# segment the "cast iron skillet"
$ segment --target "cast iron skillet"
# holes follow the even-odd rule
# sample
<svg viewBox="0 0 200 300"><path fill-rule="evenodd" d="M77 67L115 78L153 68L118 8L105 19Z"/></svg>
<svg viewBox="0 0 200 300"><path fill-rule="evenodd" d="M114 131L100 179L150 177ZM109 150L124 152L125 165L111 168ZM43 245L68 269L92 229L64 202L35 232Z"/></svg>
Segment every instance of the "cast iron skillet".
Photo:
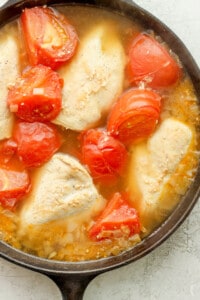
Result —
<svg viewBox="0 0 200 300"><path fill-rule="evenodd" d="M199 184L200 178L200 165L196 177L189 190L183 198L175 210L163 224L149 236L133 248L116 256L98 260L81 262L77 263L54 261L44 259L27 254L15 249L0 241L0 255L10 261L24 267L40 272L49 276L57 284L61 291L63 299L74 300L82 299L84 291L88 283L97 275L103 272L125 265L138 259L145 255L158 246L175 231L189 214L197 200L200 194L200 188ZM16 17L20 14L23 8L47 4L49 5L69 3L74 4L93 5L121 13L141 23L144 27L152 29L162 38L179 57L184 67L190 76L196 90L197 96L200 102L200 71L189 52L175 34L160 21L146 11L135 4L130 0L91 0L85 1L81 0L77 1L47 0L32 0L24 1L11 0L0 9L0 23L3 24Z"/></svg>

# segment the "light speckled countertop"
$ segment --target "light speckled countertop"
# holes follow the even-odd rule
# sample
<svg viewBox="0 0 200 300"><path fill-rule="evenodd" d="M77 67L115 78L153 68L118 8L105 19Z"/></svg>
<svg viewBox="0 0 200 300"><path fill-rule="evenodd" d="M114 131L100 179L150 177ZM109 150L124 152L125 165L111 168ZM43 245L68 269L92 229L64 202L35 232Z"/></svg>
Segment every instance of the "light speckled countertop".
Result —
<svg viewBox="0 0 200 300"><path fill-rule="evenodd" d="M95 278L89 285L84 296L84 300L102 300L106 299L115 300L167 300L171 299L176 300L196 300L200 299L200 202L198 202L189 217L184 223L165 243L145 257L129 265L113 271L108 272ZM193 55L200 67L200 0L194 0L187 1L183 0L136 0L135 2L150 11L169 26L182 40ZM47 277L20 267L8 262L0 258L0 300L61 300L61 296L59 291L55 284ZM6 1L0 0L1 3Z"/></svg>

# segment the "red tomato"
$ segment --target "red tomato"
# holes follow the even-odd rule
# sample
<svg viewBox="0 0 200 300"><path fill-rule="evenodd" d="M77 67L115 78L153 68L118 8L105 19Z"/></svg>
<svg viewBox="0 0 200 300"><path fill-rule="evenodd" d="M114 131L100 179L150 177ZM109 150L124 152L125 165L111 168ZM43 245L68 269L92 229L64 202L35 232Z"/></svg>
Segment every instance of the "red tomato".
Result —
<svg viewBox="0 0 200 300"><path fill-rule="evenodd" d="M166 48L157 41L152 37L146 34L139 34L133 41L130 47L129 54L129 61L127 67L127 71L130 82L134 82L137 84L142 81L148 85L154 88L164 88L172 85L177 82L181 75L181 71L180 67L173 57L169 53Z"/></svg>
<svg viewBox="0 0 200 300"><path fill-rule="evenodd" d="M111 181L115 181L118 177L118 176L122 174L127 160L127 152L125 146L120 142L114 138L108 135L108 133L104 130L94 129L90 129L82 134L82 160L88 167L93 177L98 180L103 181L106 183L111 183Z"/></svg>
<svg viewBox="0 0 200 300"><path fill-rule="evenodd" d="M37 121L42 122L49 121L55 118L59 113L61 109L62 100L61 90L63 85L63 81L56 72L52 71L49 67L40 65L26 69L20 78L19 77L14 86L10 88L8 93L7 102L11 112L15 112L18 117L28 122L32 122Z"/></svg>
<svg viewBox="0 0 200 300"><path fill-rule="evenodd" d="M74 54L77 47L78 41L78 37L74 27L69 23L65 16L61 14L55 10L45 7L35 7L29 9L25 8L21 16L21 20L22 30L28 55L29 60L32 65L42 64L51 67L52 69L56 69L71 58Z"/></svg>
<svg viewBox="0 0 200 300"><path fill-rule="evenodd" d="M18 147L17 152L19 157L26 167L37 167L49 160L54 153L58 150L61 144L60 136L57 132L55 128L46 124L37 122L32 123L21 122L16 125L13 137L16 142Z"/></svg>
<svg viewBox="0 0 200 300"><path fill-rule="evenodd" d="M128 144L135 141L146 138L153 132L159 119L161 106L160 102L161 100L160 96L156 93L150 90L140 89L131 89L122 94L122 95L116 103L110 113L108 118L107 129L110 134L123 142Z"/></svg>
<svg viewBox="0 0 200 300"><path fill-rule="evenodd" d="M27 171L25 170L16 170L0 168L0 203L4 208L13 209L14 209L16 205L30 189L30 179Z"/></svg>
<svg viewBox="0 0 200 300"><path fill-rule="evenodd" d="M100 240L104 239L124 236L127 237L131 236L140 232L140 223L137 211L129 204L128 195L126 194L115 193L101 214L98 218L96 222L89 231L89 237L95 240Z"/></svg>
<svg viewBox="0 0 200 300"><path fill-rule="evenodd" d="M6 139L8 140L1 141L0 144L0 164L7 164L13 157L16 152L17 148L17 145L15 141L11 139Z"/></svg>

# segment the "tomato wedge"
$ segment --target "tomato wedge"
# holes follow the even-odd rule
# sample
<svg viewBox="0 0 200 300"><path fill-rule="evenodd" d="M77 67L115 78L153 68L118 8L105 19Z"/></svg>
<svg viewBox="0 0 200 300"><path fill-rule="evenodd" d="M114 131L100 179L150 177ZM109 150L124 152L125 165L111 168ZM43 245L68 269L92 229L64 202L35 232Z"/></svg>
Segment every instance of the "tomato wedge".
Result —
<svg viewBox="0 0 200 300"><path fill-rule="evenodd" d="M21 25L29 60L31 65L43 64L52 68L52 69L56 69L71 58L74 54L77 47L78 41L78 37L75 29L64 16L57 11L53 9L45 7L36 7L32 8L25 8L21 16Z"/></svg>
<svg viewBox="0 0 200 300"><path fill-rule="evenodd" d="M33 167L37 167L41 165L50 159L53 154L58 150L61 145L61 141L60 136L56 131L55 127L42 123L38 122L30 123L23 122L19 122L16 126L14 130L13 138L17 144L17 153L20 159L24 164L27 168Z"/></svg>
<svg viewBox="0 0 200 300"><path fill-rule="evenodd" d="M7 102L11 112L14 112L19 118L28 122L36 122L34 121L44 122L52 120L58 115L61 109L62 101L62 97L61 92L63 85L63 80L59 77L58 73L53 71L48 67L41 65L37 65L37 66L26 69L20 78L19 77L14 86L10 88L8 94L7 98Z"/></svg>
<svg viewBox="0 0 200 300"><path fill-rule="evenodd" d="M82 142L82 159L83 163L87 165L93 178L100 181L106 183L104 184L109 184L113 183L117 180L119 176L123 174L127 159L127 152L125 147L122 143L111 136L104 130L98 129L91 129L81 134Z"/></svg>
<svg viewBox="0 0 200 300"><path fill-rule="evenodd" d="M147 85L154 88L163 88L171 86L177 82L181 75L181 68L175 60L169 53L166 48L150 35L143 33L141 33L132 41L129 52L129 61L127 67L127 72L130 82L138 84L142 81Z"/></svg>
<svg viewBox="0 0 200 300"><path fill-rule="evenodd" d="M148 137L155 129L157 123L159 119L161 107L161 98L158 94L153 91L145 89L130 89L121 95L121 96L112 109L108 118L107 129L110 134L124 143L129 144Z"/></svg>
<svg viewBox="0 0 200 300"><path fill-rule="evenodd" d="M131 207L129 203L128 194L115 193L110 200L104 210L98 218L96 222L89 231L89 237L94 240L99 241L105 239L111 239L115 237L123 237L121 236L129 237L140 232L140 228L141 228L139 219L138 214L135 208Z"/></svg>
<svg viewBox="0 0 200 300"><path fill-rule="evenodd" d="M27 171L25 170L14 170L0 167L0 204L5 208L11 209L11 210L15 208L18 202L27 194L30 189L30 179Z"/></svg>

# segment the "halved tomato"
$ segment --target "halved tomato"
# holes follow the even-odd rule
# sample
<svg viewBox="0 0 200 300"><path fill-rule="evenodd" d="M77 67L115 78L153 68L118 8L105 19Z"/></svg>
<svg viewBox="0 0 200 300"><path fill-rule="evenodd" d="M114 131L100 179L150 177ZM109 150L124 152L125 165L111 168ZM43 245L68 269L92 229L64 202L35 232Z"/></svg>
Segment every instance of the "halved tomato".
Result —
<svg viewBox="0 0 200 300"><path fill-rule="evenodd" d="M171 86L177 82L181 75L181 69L176 61L170 54L167 49L154 38L147 34L141 33L133 40L130 46L129 53L129 61L127 67L127 72L130 82L138 84L142 81L148 86L155 88L163 88Z"/></svg>
<svg viewBox="0 0 200 300"><path fill-rule="evenodd" d="M11 112L14 112L19 118L24 120L28 122L33 122L35 121L44 122L52 120L58 115L61 109L62 101L62 97L61 92L63 85L63 81L58 74L58 73L52 70L48 67L41 65L36 65L38 66L28 68L25 70L20 78L18 78L14 86L10 87L7 98L7 102Z"/></svg>
<svg viewBox="0 0 200 300"><path fill-rule="evenodd" d="M91 129L86 131L81 134L82 148L81 147L82 159L83 163L87 165L93 178L106 184L116 183L115 182L123 172L126 164L127 158L127 152L125 146L119 141L108 134L106 130L96 129Z"/></svg>
<svg viewBox="0 0 200 300"><path fill-rule="evenodd" d="M128 144L148 137L154 130L158 121L160 116L161 104L161 98L158 94L153 91L146 89L135 89L133 88L123 93L112 109L108 118L107 129L110 134L124 143Z"/></svg>
<svg viewBox="0 0 200 300"><path fill-rule="evenodd" d="M17 153L20 159L26 167L37 167L41 165L50 159L53 154L58 150L61 145L61 141L60 136L54 126L38 122L28 123L24 122L20 122L15 126L14 131L13 138L17 144Z"/></svg>
<svg viewBox="0 0 200 300"><path fill-rule="evenodd" d="M78 37L75 29L64 16L54 9L49 8L45 7L36 7L32 8L25 8L21 16L21 20L22 30L24 38L29 60L32 65L42 64L51 67L52 69L56 69L71 58L74 54L77 47L78 41Z"/></svg>
<svg viewBox="0 0 200 300"><path fill-rule="evenodd" d="M140 233L141 227L138 214L135 208L132 207L129 202L129 198L127 194L115 193L109 201L107 205L103 211L98 218L96 222L89 231L89 237L94 240L99 241L105 239L111 239L116 237L118 238L123 236L128 237Z"/></svg>
<svg viewBox="0 0 200 300"><path fill-rule="evenodd" d="M26 170L14 169L8 165L7 168L0 168L0 204L5 208L11 209L11 210L15 208L18 202L27 194L30 189L30 180L28 172Z"/></svg>

